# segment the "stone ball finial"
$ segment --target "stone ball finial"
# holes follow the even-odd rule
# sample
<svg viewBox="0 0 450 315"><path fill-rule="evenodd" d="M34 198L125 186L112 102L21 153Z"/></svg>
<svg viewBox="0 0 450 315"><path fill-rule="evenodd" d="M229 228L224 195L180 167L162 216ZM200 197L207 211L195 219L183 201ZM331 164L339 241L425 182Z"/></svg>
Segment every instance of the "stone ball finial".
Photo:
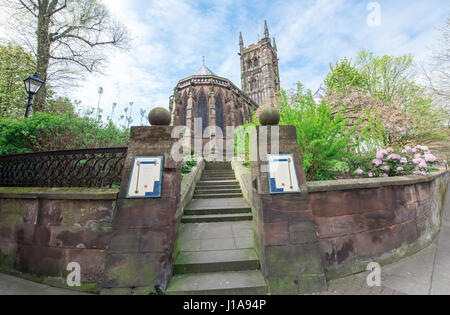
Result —
<svg viewBox="0 0 450 315"><path fill-rule="evenodd" d="M149 114L148 118L151 125L156 126L169 126L171 122L171 116L168 110L164 108L160 107L153 109Z"/></svg>
<svg viewBox="0 0 450 315"><path fill-rule="evenodd" d="M267 106L260 112L259 116L259 120L262 126L271 126L278 125L281 119L280 115L279 110L271 106Z"/></svg>

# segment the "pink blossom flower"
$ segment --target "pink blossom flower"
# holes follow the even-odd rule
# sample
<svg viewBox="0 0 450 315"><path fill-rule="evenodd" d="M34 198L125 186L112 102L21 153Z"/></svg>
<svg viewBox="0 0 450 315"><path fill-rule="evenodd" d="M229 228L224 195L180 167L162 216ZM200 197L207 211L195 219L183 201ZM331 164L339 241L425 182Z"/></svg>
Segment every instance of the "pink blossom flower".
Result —
<svg viewBox="0 0 450 315"><path fill-rule="evenodd" d="M389 149L388 147L386 151L388 152L386 153L391 153L395 151L393 149L389 147Z"/></svg>
<svg viewBox="0 0 450 315"><path fill-rule="evenodd" d="M372 178L373 177L376 175L372 172L371 172L367 175Z"/></svg>
<svg viewBox="0 0 450 315"><path fill-rule="evenodd" d="M363 175L364 173L364 171L362 169L358 169L356 172L358 173L356 174Z"/></svg>
<svg viewBox="0 0 450 315"><path fill-rule="evenodd" d="M398 154L392 154L386 158L389 160L400 160L401 158L402 157Z"/></svg>
<svg viewBox="0 0 450 315"><path fill-rule="evenodd" d="M419 151L417 150L419 149L415 148L411 150L413 153L417 153Z"/></svg>
<svg viewBox="0 0 450 315"><path fill-rule="evenodd" d="M404 171L404 168L400 166L400 167L397 168L397 171L402 172L400 171Z"/></svg>
<svg viewBox="0 0 450 315"><path fill-rule="evenodd" d="M408 162L407 158L401 158L400 162L403 164L407 164Z"/></svg>
<svg viewBox="0 0 450 315"><path fill-rule="evenodd" d="M382 150L378 151L376 157L378 158L376 159L380 159L384 158L384 156L388 154L387 150Z"/></svg>
<svg viewBox="0 0 450 315"><path fill-rule="evenodd" d="M373 164L376 164L374 165L379 166L383 164L383 161L380 159L375 159L374 161L373 159Z"/></svg>
<svg viewBox="0 0 450 315"><path fill-rule="evenodd" d="M413 151L411 150L413 149L409 146L407 146L404 151L409 152Z"/></svg>
<svg viewBox="0 0 450 315"><path fill-rule="evenodd" d="M380 168L380 169L384 171L389 171L390 167L387 165Z"/></svg>
<svg viewBox="0 0 450 315"><path fill-rule="evenodd" d="M425 162L426 164L426 161L424 159L420 158L415 158L413 161L414 164L420 164Z"/></svg>
<svg viewBox="0 0 450 315"><path fill-rule="evenodd" d="M381 177L385 177L386 178L390 176L387 174L382 174Z"/></svg>
<svg viewBox="0 0 450 315"><path fill-rule="evenodd" d="M428 167L427 163L425 162L427 161L422 161L419 165L419 167L423 169L427 169Z"/></svg>
<svg viewBox="0 0 450 315"><path fill-rule="evenodd" d="M437 159L433 154L429 153L430 154L425 154L425 161L427 162L434 163Z"/></svg>

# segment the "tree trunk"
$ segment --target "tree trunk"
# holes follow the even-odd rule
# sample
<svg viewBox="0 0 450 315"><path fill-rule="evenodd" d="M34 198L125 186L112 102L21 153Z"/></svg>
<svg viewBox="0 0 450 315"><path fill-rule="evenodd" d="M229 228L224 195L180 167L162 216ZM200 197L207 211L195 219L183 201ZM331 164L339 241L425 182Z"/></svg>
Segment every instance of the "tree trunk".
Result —
<svg viewBox="0 0 450 315"><path fill-rule="evenodd" d="M48 13L48 0L43 0L39 8L38 18L37 33L37 43L38 47L37 52L37 72L40 79L47 82L47 73L49 65L50 57L50 41L49 37L50 17ZM45 108L47 92L47 87L44 85L39 92L35 97L34 102L34 111L36 112L43 111Z"/></svg>

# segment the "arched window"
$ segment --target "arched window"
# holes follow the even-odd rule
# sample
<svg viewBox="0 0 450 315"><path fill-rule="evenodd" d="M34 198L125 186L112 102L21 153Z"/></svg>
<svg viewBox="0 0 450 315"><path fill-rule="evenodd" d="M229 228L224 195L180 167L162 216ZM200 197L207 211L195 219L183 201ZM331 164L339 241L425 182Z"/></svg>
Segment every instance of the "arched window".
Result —
<svg viewBox="0 0 450 315"><path fill-rule="evenodd" d="M198 100L197 109L197 115L196 117L201 119L202 121L202 132L204 132L206 128L207 128L209 124L208 117L209 117L208 112L208 99L203 89L201 89Z"/></svg>
<svg viewBox="0 0 450 315"><path fill-rule="evenodd" d="M242 111L242 108L239 108L235 113L236 116L235 117L236 126L241 126L245 123L244 122Z"/></svg>
<svg viewBox="0 0 450 315"><path fill-rule="evenodd" d="M224 113L223 106L222 95L220 92L216 97L216 126L222 130L222 135L224 132Z"/></svg>
<svg viewBox="0 0 450 315"><path fill-rule="evenodd" d="M188 96L186 92L185 91L182 97L182 101L183 111L182 110L183 117L182 115L183 122L183 126L186 126L187 124L187 110L188 100Z"/></svg>
<svg viewBox="0 0 450 315"><path fill-rule="evenodd" d="M254 63L254 67L259 67L259 60L256 58L255 57Z"/></svg>
<svg viewBox="0 0 450 315"><path fill-rule="evenodd" d="M247 70L250 70L252 67L252 62L253 61L249 60L247 62Z"/></svg>
<svg viewBox="0 0 450 315"><path fill-rule="evenodd" d="M250 82L250 90L253 91L257 89L257 83L255 78L252 78Z"/></svg>

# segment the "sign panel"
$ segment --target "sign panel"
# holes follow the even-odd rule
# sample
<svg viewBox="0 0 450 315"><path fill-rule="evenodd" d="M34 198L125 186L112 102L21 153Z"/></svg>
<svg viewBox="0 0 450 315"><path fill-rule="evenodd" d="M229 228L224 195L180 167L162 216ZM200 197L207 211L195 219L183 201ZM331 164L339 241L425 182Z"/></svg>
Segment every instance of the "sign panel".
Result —
<svg viewBox="0 0 450 315"><path fill-rule="evenodd" d="M300 193L301 191L296 170L294 158L293 154L280 154L278 155L268 155L269 173L269 177L270 193L273 194Z"/></svg>
<svg viewBox="0 0 450 315"><path fill-rule="evenodd" d="M163 164L164 157L135 157L133 168L131 173L128 191L127 198L156 198L161 197L161 187Z"/></svg>

